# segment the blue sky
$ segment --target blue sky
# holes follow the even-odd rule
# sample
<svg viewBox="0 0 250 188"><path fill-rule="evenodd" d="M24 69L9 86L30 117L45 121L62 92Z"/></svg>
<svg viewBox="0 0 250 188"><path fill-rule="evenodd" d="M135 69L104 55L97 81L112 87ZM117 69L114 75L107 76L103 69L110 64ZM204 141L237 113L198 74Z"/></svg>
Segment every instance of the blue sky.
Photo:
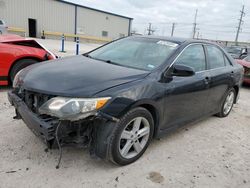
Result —
<svg viewBox="0 0 250 188"><path fill-rule="evenodd" d="M103 10L135 18L134 19L132 29L140 33L145 34L149 22L151 22L153 27L155 30L155 35L159 35L170 36L172 23L176 23L176 27L174 35L180 37L191 37L192 30L194 19L195 10L198 9L197 26L199 34L199 37L211 39L229 40L234 42L238 23L238 21L243 3L245 6L245 10L246 14L244 18L244 23L242 26L242 30L239 37L239 41L245 41L250 42L250 0L170 0L105 0L107 1L99 0L68 0L68 1Z"/></svg>

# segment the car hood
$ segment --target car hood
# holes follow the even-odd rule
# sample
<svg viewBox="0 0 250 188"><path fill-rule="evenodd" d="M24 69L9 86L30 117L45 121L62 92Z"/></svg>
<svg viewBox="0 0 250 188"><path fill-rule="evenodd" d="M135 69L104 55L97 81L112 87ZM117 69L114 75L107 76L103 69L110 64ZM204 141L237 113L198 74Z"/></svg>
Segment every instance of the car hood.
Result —
<svg viewBox="0 0 250 188"><path fill-rule="evenodd" d="M149 72L120 66L89 58L80 55L51 61L34 65L27 68L21 73L22 81L22 87L27 90L42 93L53 95L61 96L78 97L90 97L100 92L115 86L123 84L137 80L143 78L149 74Z"/></svg>

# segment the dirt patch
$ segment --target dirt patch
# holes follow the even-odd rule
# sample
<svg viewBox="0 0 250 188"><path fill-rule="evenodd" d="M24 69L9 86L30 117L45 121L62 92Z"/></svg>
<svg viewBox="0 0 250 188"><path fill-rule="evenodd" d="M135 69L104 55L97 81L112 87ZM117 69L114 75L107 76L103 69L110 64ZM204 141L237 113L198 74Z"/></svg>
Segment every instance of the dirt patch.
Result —
<svg viewBox="0 0 250 188"><path fill-rule="evenodd" d="M150 172L149 175L148 179L155 183L162 183L164 181L164 177L158 172Z"/></svg>

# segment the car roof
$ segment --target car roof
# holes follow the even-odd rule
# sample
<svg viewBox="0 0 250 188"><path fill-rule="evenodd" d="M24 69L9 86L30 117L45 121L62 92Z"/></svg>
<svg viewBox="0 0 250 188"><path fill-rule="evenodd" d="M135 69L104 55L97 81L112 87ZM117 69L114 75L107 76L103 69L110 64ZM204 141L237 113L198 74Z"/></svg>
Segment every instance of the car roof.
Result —
<svg viewBox="0 0 250 188"><path fill-rule="evenodd" d="M141 36L136 35L138 36L133 36L131 37L140 38L145 38L154 39L165 40L179 44L186 43L200 43L213 44L218 45L217 43L206 40L196 39L185 38L177 37L171 37L161 36L145 35L139 35Z"/></svg>

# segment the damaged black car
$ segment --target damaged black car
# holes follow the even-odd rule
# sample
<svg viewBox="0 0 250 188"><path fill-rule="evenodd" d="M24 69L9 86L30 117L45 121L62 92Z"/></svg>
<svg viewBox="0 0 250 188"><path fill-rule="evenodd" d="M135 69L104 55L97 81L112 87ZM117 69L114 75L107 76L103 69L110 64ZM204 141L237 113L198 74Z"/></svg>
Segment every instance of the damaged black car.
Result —
<svg viewBox="0 0 250 188"><path fill-rule="evenodd" d="M51 148L64 146L72 143L82 147L88 147L90 152L101 158L106 159L118 165L126 165L132 163L142 156L152 139L159 137L189 123L214 114L220 117L226 117L230 112L239 95L239 90L242 79L243 68L239 65L222 49L218 45L205 41L174 38L143 36L133 36L114 41L83 55L69 57L27 67L17 74L13 83L13 90L8 93L9 102L14 105L16 112L15 118L23 120L27 126Z"/></svg>

